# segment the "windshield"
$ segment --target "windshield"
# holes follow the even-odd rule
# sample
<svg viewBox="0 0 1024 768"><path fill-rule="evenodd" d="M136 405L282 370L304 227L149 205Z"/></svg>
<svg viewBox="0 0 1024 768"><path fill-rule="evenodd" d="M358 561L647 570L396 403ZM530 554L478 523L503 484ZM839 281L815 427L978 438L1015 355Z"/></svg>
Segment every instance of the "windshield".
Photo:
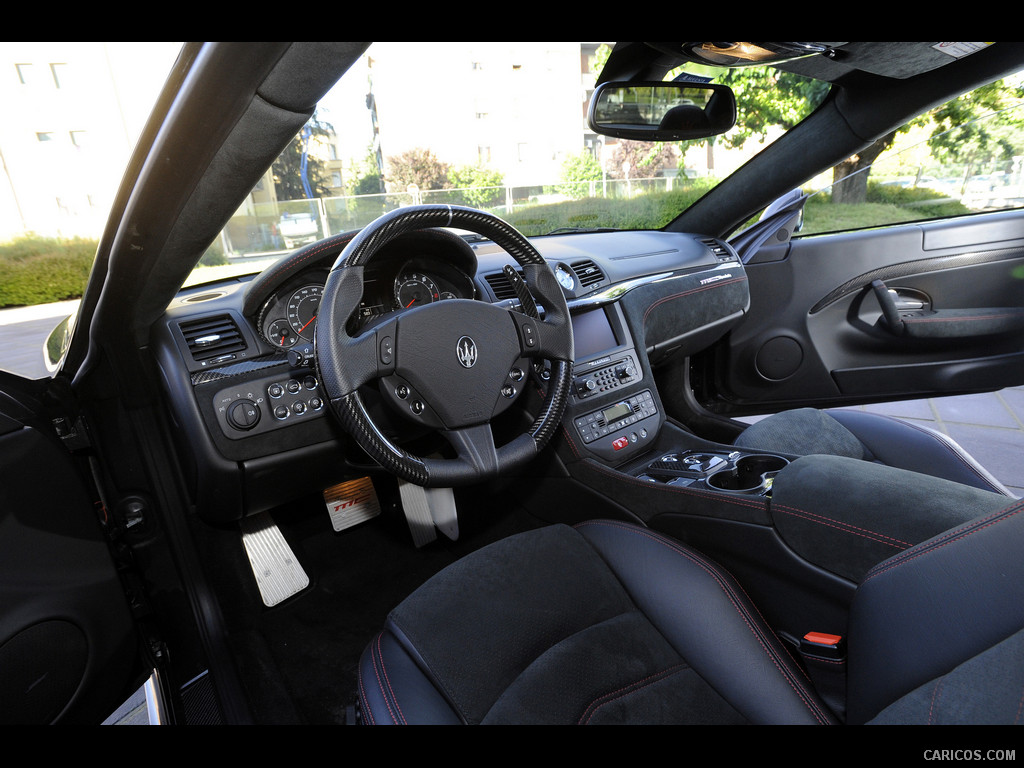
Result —
<svg viewBox="0 0 1024 768"><path fill-rule="evenodd" d="M494 212L530 237L568 231L663 228L723 179L811 113L828 95L830 84L767 67L726 69L689 64L668 74L730 86L737 98L737 125L726 133L701 141L649 143L616 139L592 133L585 122L589 100L613 43L375 43L319 105L313 117L257 185L188 280L190 285L260 270L286 252L331 235L359 229L389 210L415 204L442 203L472 206ZM809 195L801 235L878 226L1019 205L1024 138L1020 76L984 87L927 113L805 185L800 192ZM417 65L430 70L430 79L416 77Z"/></svg>
<svg viewBox="0 0 1024 768"><path fill-rule="evenodd" d="M225 273L254 272L287 251L329 235L361 228L383 213L406 205L444 203L482 208L499 215L528 236L583 229L661 229L728 174L813 109L828 90L810 81L797 90L795 75L782 75L793 99L785 111L776 107L769 117L760 99L749 98L739 114L752 113L731 132L706 141L651 143L621 140L597 135L586 126L586 112L597 77L614 43L450 43L439 49L436 44L376 43L320 103L314 116L267 173L202 261L191 279L190 284L216 279ZM764 70L739 72L689 65L690 72L712 81L743 85L757 95L769 76L776 83L781 75ZM429 61L430 81L415 76L415 63Z"/></svg>

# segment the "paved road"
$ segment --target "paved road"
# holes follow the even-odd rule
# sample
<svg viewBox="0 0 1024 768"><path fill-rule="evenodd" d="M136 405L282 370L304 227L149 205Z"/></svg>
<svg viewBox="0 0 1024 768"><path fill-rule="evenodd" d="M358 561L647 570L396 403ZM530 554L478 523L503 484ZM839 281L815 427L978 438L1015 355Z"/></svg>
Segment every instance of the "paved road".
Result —
<svg viewBox="0 0 1024 768"><path fill-rule="evenodd" d="M0 310L0 355L0 368L31 379L41 378L49 375L44 363L43 350L45 342L50 333L62 319L72 313L78 307L78 300L30 307Z"/></svg>

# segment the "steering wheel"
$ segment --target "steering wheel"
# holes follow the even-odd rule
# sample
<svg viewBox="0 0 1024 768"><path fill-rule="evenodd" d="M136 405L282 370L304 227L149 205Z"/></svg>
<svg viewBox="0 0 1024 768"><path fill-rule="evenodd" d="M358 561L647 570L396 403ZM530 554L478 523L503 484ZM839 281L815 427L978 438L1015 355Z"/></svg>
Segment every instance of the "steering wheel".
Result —
<svg viewBox="0 0 1024 768"><path fill-rule="evenodd" d="M551 269L524 236L501 219L476 209L444 205L406 207L383 215L354 237L332 266L320 303L315 334L315 356L320 378L336 418L364 451L395 475L419 486L450 487L488 479L530 461L546 445L561 421L572 377L573 337L566 300ZM388 315L351 337L345 326L362 299L364 267L383 246L406 232L435 227L454 227L486 236L520 263L527 286L545 310L544 318L471 299L446 299ZM371 418L358 389L376 381L388 403L406 417L443 435L455 451L454 459L418 457L393 444ZM490 422L517 399L527 382L531 358L550 359L553 368L538 415L529 429L500 447L496 445Z"/></svg>

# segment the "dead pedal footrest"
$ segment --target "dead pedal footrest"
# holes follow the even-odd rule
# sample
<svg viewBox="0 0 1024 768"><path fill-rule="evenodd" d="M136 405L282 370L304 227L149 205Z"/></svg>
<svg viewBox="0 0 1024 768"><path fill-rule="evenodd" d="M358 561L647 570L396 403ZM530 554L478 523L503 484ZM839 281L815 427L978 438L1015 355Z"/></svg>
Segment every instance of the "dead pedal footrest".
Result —
<svg viewBox="0 0 1024 768"><path fill-rule="evenodd" d="M311 582L280 530L269 515L265 514L244 518L241 525L243 543L264 604L269 607L274 606L306 588Z"/></svg>

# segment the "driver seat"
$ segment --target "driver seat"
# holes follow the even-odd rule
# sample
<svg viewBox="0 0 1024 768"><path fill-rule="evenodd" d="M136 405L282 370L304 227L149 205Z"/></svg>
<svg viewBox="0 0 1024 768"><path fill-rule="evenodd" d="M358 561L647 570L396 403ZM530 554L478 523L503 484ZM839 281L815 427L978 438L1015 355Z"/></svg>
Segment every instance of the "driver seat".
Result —
<svg viewBox="0 0 1024 768"><path fill-rule="evenodd" d="M359 698L363 721L372 724L538 724L743 723L768 724L887 723L1020 723L1024 678L1024 502L1016 502L905 551L870 570L857 589L849 619L846 713L827 708L799 663L781 643L739 585L726 571L689 547L649 529L614 521L589 521L573 527L558 525L510 537L477 551L435 576L398 606L362 656L359 673Z"/></svg>

